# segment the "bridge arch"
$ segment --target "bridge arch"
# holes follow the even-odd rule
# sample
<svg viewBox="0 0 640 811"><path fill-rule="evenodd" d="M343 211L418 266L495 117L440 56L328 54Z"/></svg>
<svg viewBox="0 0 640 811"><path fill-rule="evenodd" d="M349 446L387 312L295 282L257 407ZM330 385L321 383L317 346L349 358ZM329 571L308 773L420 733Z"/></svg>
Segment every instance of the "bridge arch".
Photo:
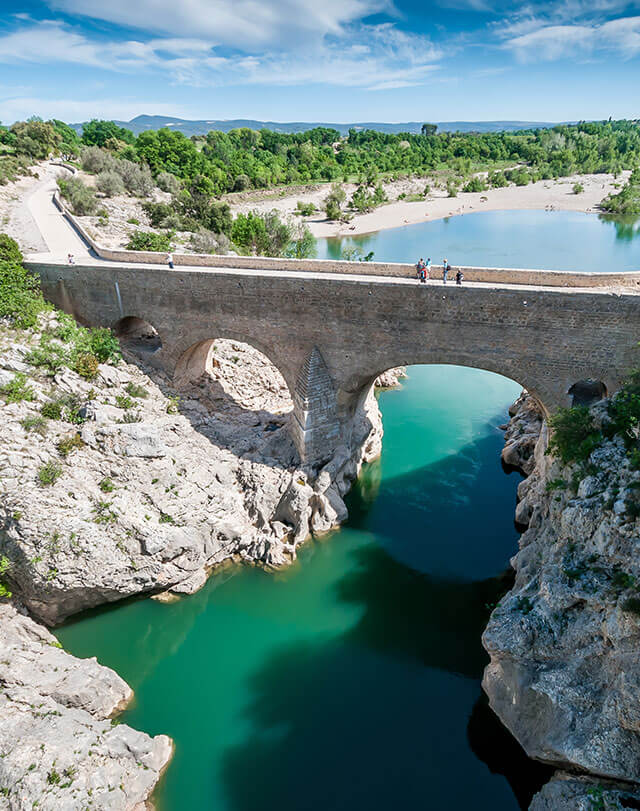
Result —
<svg viewBox="0 0 640 811"><path fill-rule="evenodd" d="M158 330L148 321L138 316L129 315L121 318L112 325L112 331L130 351L135 353L154 354L162 349L163 343Z"/></svg>

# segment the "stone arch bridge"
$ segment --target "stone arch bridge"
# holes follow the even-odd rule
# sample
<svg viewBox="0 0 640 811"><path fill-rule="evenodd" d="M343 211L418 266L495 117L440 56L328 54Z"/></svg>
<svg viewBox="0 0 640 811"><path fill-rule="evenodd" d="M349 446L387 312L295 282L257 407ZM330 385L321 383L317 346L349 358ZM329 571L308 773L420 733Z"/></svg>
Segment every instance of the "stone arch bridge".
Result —
<svg viewBox="0 0 640 811"><path fill-rule="evenodd" d="M547 413L571 402L569 391L578 381L597 380L609 393L616 390L630 368L640 364L640 297L635 286L599 287L588 284L572 286L471 282L459 287L437 281L422 285L411 279L385 275L364 275L358 264L349 272L317 272L289 263L285 269L260 268L260 260L253 260L253 267L176 267L88 261L80 265L33 261L27 264L41 276L45 296L85 324L114 327L125 318L142 319L155 327L163 344L153 356L153 363L182 379L202 373L213 338L229 338L250 344L266 355L281 372L295 400L291 431L303 461L312 468L330 458L338 444L350 445L353 420L377 375L389 367L416 364L453 364L486 369L516 380L534 395ZM475 277L465 269L466 280Z"/></svg>

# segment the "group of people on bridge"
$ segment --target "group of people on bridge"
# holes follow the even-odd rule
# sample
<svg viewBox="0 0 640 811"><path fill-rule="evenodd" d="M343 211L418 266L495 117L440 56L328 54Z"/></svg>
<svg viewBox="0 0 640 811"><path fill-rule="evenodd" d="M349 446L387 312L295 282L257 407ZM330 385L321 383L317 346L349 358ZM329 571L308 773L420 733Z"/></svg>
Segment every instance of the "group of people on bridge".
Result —
<svg viewBox="0 0 640 811"><path fill-rule="evenodd" d="M416 273L417 277L421 283L426 283L431 274L431 259L428 257L425 263L424 258L420 258L416 265ZM443 261L443 265L442 278L443 284L446 284L451 270L451 266L446 258ZM455 275L455 281L457 285L461 285L464 277L462 272L459 268Z"/></svg>

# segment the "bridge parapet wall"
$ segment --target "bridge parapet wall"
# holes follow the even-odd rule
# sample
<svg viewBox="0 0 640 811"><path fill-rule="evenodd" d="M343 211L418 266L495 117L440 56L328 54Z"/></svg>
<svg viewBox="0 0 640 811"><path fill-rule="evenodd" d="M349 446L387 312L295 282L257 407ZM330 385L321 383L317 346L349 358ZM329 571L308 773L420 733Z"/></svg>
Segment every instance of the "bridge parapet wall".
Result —
<svg viewBox="0 0 640 811"><path fill-rule="evenodd" d="M223 256L204 254L187 254L173 253L175 266L191 267L259 270L265 272L285 271L409 278L414 278L417 273L413 264L382 262L357 262L341 260L294 259L246 256ZM510 268L496 268L476 266L452 266L451 278L459 267L463 272L465 281L470 282L576 288L610 287L640 290L640 271L602 273ZM56 192L54 196L55 204L76 231L98 257L108 261L138 264L164 264L166 254L154 252L107 248L96 242L74 215L69 212ZM443 266L432 266L432 277L441 278Z"/></svg>

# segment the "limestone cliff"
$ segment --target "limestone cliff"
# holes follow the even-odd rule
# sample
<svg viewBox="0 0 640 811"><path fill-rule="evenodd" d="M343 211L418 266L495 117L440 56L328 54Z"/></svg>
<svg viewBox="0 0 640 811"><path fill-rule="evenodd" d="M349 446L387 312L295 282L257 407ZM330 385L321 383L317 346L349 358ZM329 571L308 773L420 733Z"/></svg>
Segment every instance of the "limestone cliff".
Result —
<svg viewBox="0 0 640 811"><path fill-rule="evenodd" d="M279 373L260 354L245 345L221 341L215 346L212 373L180 393L143 362L101 365L96 378L88 381L66 367L49 376L32 364L30 351L41 336L31 331L16 342L11 333L0 336L0 386L24 374L30 397L2 405L4 429L0 437L0 554L9 561L8 580L33 615L53 625L78 610L143 592L191 592L204 584L209 569L230 556L277 566L294 560L297 546L311 533L328 530L347 517L343 497L364 461L378 455L382 431L378 408L372 391L355 421L351 446L339 446L333 459L318 472L302 469L287 429L291 400ZM41 324L41 332L55 333L56 315L48 315Z"/></svg>
<svg viewBox="0 0 640 811"><path fill-rule="evenodd" d="M545 452L549 434L531 398L524 396L517 403L506 435L505 460L530 474L519 486L518 523L528 525L512 563L516 573L515 585L494 610L482 640L491 658L482 682L492 707L530 756L564 768L619 781L640 782L640 559L637 555L640 542L640 471L634 469L622 437L602 438L585 463L563 465ZM609 805L589 805L588 800L602 789L576 782L556 781L538 796L531 808L562 808L621 807L612 800ZM609 420L606 400L590 408L595 430L603 428Z"/></svg>

